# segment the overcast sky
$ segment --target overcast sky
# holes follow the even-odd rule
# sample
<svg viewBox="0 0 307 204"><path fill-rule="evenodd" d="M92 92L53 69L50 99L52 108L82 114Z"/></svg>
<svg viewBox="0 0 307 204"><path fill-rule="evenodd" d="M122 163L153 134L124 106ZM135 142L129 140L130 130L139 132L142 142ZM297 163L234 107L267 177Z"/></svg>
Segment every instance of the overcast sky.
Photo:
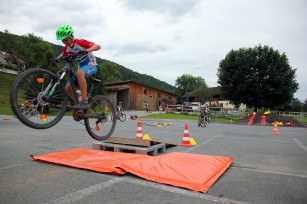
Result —
<svg viewBox="0 0 307 204"><path fill-rule="evenodd" d="M140 73L147 74L173 85L178 77L186 73L203 77L210 88L217 85L217 70L219 63L231 49L238 49L242 47L253 47L258 44L267 45L287 55L291 67L297 69L296 74L300 88L294 96L303 101L307 98L307 0L301 0L98 0L31 0L27 1L21 0L0 0L0 27L1 31L8 29L10 33L21 35L33 33L47 41L61 45L61 42L55 40L55 29L62 24L69 24L75 29L75 37L89 40L101 45L103 49L95 53L98 57L115 62Z"/></svg>

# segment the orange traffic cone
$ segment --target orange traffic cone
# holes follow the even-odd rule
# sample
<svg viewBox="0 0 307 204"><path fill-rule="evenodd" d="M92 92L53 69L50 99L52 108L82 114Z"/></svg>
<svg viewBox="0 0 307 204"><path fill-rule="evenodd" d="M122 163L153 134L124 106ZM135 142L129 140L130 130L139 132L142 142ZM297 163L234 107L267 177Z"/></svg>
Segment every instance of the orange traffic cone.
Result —
<svg viewBox="0 0 307 204"><path fill-rule="evenodd" d="M274 125L273 129L272 134L279 134L280 132L279 133L277 124L274 124Z"/></svg>
<svg viewBox="0 0 307 204"><path fill-rule="evenodd" d="M185 124L184 135L183 133L183 138L181 146L192 146L192 144L190 142L189 132L188 128L188 124Z"/></svg>
<svg viewBox="0 0 307 204"><path fill-rule="evenodd" d="M143 139L142 127L142 123L140 122L138 122L138 126L136 135L136 139Z"/></svg>

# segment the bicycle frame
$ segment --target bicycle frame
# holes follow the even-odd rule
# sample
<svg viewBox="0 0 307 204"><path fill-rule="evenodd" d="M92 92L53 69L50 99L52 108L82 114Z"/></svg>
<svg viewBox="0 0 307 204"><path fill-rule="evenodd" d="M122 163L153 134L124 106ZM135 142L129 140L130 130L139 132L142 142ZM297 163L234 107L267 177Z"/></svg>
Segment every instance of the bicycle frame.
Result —
<svg viewBox="0 0 307 204"><path fill-rule="evenodd" d="M73 76L71 64L73 62L70 62L65 65L64 70L61 75L58 79L58 80L54 85L50 92L49 91L49 96L51 96L55 90L58 85L59 85L61 81L65 76L67 74L72 88L73 98L75 104L79 103L78 102L78 98L77 94L75 90L75 85L73 80ZM49 86L44 90L48 92Z"/></svg>

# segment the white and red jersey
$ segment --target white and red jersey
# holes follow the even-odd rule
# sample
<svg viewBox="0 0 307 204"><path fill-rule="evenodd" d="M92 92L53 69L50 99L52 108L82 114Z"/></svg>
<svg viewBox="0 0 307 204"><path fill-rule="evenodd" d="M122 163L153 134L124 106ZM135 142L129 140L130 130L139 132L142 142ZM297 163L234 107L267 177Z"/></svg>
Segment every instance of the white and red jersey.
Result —
<svg viewBox="0 0 307 204"><path fill-rule="evenodd" d="M62 56L67 56L72 54L76 54L81 51L84 51L89 48L93 46L95 43L82 39L74 39L74 42L72 46L73 47L65 46L62 52ZM97 65L96 61L96 57L94 56L92 52L89 52L88 54L81 57L77 59L79 63L80 62L81 62L87 58L89 58L91 62L93 65Z"/></svg>

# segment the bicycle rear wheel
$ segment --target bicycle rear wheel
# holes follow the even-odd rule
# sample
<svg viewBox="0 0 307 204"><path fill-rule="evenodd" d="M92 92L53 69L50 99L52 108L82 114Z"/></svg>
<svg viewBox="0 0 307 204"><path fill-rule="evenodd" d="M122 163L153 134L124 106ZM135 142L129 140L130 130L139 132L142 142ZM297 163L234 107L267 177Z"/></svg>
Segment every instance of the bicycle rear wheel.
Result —
<svg viewBox="0 0 307 204"><path fill-rule="evenodd" d="M57 86L52 94L49 94L51 89L57 81L57 76L51 72L47 70L39 68L34 68L26 71L19 75L15 80L11 89L10 96L10 101L11 107L14 113L19 120L24 124L32 128L39 129L44 129L49 128L53 126L59 122L62 118L66 110L67 103L67 99L64 87L60 84Z"/></svg>
<svg viewBox="0 0 307 204"><path fill-rule="evenodd" d="M215 122L215 116L214 115L210 115L210 120L213 122Z"/></svg>
<svg viewBox="0 0 307 204"><path fill-rule="evenodd" d="M113 133L115 129L116 123L116 112L114 107L109 99L104 96L102 96L98 95L93 98L92 99L90 103L90 108L86 110L85 111L86 115L86 119L84 119L85 123L86 129L90 136L94 139L100 141L108 139Z"/></svg>

